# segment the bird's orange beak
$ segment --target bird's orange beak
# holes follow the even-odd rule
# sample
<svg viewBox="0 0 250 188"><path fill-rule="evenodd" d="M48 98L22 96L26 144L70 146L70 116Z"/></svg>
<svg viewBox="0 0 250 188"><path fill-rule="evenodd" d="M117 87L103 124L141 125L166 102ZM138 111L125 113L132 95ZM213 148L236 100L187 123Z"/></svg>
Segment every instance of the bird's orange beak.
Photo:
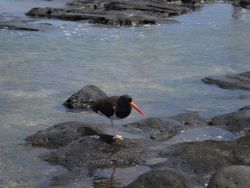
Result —
<svg viewBox="0 0 250 188"><path fill-rule="evenodd" d="M133 102L131 102L130 105L132 107L136 110L142 115L144 116L146 114Z"/></svg>

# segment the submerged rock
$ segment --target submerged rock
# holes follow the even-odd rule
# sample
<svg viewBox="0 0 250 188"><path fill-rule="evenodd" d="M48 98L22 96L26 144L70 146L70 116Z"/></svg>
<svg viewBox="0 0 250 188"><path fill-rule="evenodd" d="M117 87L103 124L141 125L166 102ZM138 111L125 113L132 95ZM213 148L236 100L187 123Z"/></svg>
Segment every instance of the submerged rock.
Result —
<svg viewBox="0 0 250 188"><path fill-rule="evenodd" d="M133 182L127 186L124 187L127 188L156 188L154 187L161 188L188 188L188 185L184 177L182 176L181 175L169 170L155 170L148 172L140 176Z"/></svg>
<svg viewBox="0 0 250 188"><path fill-rule="evenodd" d="M217 171L212 177L210 181L209 180L208 188L249 188L250 186L250 166L236 165L235 166L231 166L222 168Z"/></svg>
<svg viewBox="0 0 250 188"><path fill-rule="evenodd" d="M102 90L95 86L91 85L86 85L80 90L74 94L65 101L63 105L70 109L90 110L91 105L97 100L103 98L107 97L107 96Z"/></svg>
<svg viewBox="0 0 250 188"><path fill-rule="evenodd" d="M207 84L215 84L219 87L220 87L224 89L237 89L250 90L250 72L245 72L243 73L235 74L231 74L223 76L216 76L203 78L202 81Z"/></svg>

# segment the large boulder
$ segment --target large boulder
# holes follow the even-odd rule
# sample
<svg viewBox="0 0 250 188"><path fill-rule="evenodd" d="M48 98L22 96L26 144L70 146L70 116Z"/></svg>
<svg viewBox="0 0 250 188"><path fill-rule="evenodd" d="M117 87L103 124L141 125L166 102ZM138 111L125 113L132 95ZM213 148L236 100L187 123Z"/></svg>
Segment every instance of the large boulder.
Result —
<svg viewBox="0 0 250 188"><path fill-rule="evenodd" d="M64 103L64 107L65 106L70 109L83 110L90 110L91 105L97 100L103 98L107 97L106 93L97 87L92 85L87 85L67 99Z"/></svg>
<svg viewBox="0 0 250 188"><path fill-rule="evenodd" d="M212 177L210 181L209 180L208 188L249 188L250 186L250 166L236 165L235 166L231 166L222 168L217 171Z"/></svg>
<svg viewBox="0 0 250 188"><path fill-rule="evenodd" d="M235 74L231 74L223 76L215 76L203 78L202 81L207 84L215 84L219 87L223 88L224 89L237 89L250 90L250 72L245 72L243 73Z"/></svg>

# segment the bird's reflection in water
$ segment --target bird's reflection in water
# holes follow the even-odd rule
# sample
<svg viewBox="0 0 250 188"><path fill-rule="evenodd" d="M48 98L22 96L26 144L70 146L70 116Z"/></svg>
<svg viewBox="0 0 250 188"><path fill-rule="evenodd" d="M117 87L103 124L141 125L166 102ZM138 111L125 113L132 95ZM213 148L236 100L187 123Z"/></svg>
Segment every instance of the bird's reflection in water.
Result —
<svg viewBox="0 0 250 188"><path fill-rule="evenodd" d="M149 171L150 171L150 167L146 166L138 165L135 166L126 168L120 168L114 167L107 169L98 169L95 174L94 179L93 187L96 188L107 188L122 187L130 183L135 180L138 176Z"/></svg>
<svg viewBox="0 0 250 188"><path fill-rule="evenodd" d="M110 176L108 177L96 177L94 184L94 188L100 188L98 187L106 188L121 187L121 184L117 182L115 182L115 179L116 167L112 167L112 169L108 169L106 170L109 171L111 170L111 172L104 172L104 175L110 174ZM105 171L104 169L103 171Z"/></svg>

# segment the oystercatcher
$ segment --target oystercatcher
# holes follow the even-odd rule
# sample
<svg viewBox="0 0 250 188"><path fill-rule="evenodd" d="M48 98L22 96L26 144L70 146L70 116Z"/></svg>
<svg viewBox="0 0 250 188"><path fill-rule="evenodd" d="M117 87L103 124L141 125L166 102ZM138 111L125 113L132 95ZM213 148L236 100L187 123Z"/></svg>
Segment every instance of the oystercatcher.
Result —
<svg viewBox="0 0 250 188"><path fill-rule="evenodd" d="M145 115L143 111L134 103L130 95L123 95L121 96L114 96L108 97L101 99L97 100L92 106L93 111L101 115L103 115L110 119L111 121L111 125L113 132L114 136L113 139L118 139L123 140L123 137L120 135L116 134L115 128L114 127L113 120L126 118L131 113L132 107L136 110L142 115Z"/></svg>

